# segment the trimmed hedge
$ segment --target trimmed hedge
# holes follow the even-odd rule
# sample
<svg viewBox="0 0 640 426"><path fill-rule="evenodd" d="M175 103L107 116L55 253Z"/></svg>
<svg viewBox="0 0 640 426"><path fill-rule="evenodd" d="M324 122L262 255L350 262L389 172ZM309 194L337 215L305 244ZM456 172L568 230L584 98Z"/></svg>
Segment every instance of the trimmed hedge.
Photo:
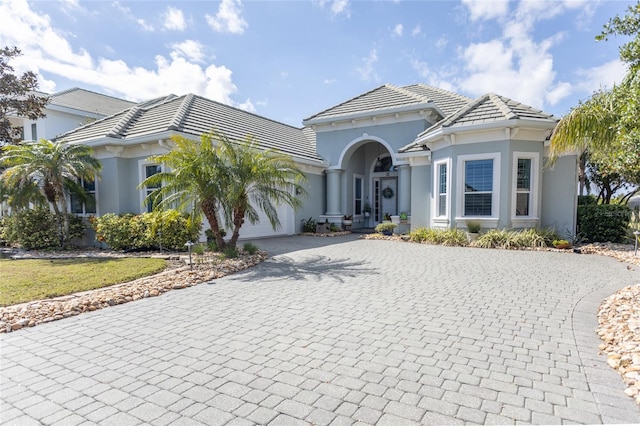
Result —
<svg viewBox="0 0 640 426"><path fill-rule="evenodd" d="M61 248L61 242L65 242L57 223L55 216L51 211L45 208L37 208L18 212L2 220L0 240L7 244L16 244L27 250ZM76 238L82 238L85 230L82 218L70 214L68 215L69 225L69 240Z"/></svg>
<svg viewBox="0 0 640 426"><path fill-rule="evenodd" d="M148 250L160 248L177 251L185 250L185 242L198 240L201 226L201 220L193 221L190 215L182 214L175 210L166 210L136 215L132 214L124 214L118 215L109 213L91 220L96 233L96 239L107 244L112 250Z"/></svg>
<svg viewBox="0 0 640 426"><path fill-rule="evenodd" d="M587 204L578 206L577 213L578 234L589 242L613 242L615 243L624 242L626 238L628 225L631 218L631 210L627 205L609 204Z"/></svg>

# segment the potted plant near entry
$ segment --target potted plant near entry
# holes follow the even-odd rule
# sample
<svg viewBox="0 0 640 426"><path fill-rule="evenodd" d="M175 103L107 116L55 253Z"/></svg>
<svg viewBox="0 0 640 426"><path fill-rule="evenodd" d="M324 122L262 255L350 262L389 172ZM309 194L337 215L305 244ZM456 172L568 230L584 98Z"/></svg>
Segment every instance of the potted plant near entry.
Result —
<svg viewBox="0 0 640 426"><path fill-rule="evenodd" d="M399 216L400 223L404 224L408 223L408 213L406 212L401 212Z"/></svg>
<svg viewBox="0 0 640 426"><path fill-rule="evenodd" d="M481 222L473 220L471 220L466 222L468 240L471 242L475 241L478 237L481 229Z"/></svg>
<svg viewBox="0 0 640 426"><path fill-rule="evenodd" d="M363 209L364 216L367 218L370 217L371 211L372 210L371 205L367 202L366 202Z"/></svg>
<svg viewBox="0 0 640 426"><path fill-rule="evenodd" d="M391 215L388 213L384 213L383 217L383 221L386 222L390 222L391 220Z"/></svg>
<svg viewBox="0 0 640 426"><path fill-rule="evenodd" d="M552 243L556 249L568 249L572 247L570 242L569 241L562 239L556 239L558 240L553 240Z"/></svg>
<svg viewBox="0 0 640 426"><path fill-rule="evenodd" d="M351 228L352 224L352 215L344 215L342 221L343 229L347 230Z"/></svg>

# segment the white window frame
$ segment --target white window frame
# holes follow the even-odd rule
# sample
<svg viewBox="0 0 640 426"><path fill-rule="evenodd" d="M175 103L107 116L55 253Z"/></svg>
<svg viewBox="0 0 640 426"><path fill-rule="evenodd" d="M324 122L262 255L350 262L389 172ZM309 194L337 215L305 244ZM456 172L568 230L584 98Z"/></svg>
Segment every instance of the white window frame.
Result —
<svg viewBox="0 0 640 426"><path fill-rule="evenodd" d="M353 174L353 208L352 212L354 217L363 217L364 201L364 176L359 174ZM356 211L356 201L357 201L356 197L357 179L360 179L360 211L359 215Z"/></svg>
<svg viewBox="0 0 640 426"><path fill-rule="evenodd" d="M156 162L151 162L144 160L139 160L139 181L141 185L146 178L146 166L160 166L161 171L165 171L165 166ZM141 186L140 191L140 213L148 213L148 206L143 202L149 193L149 189L145 186Z"/></svg>
<svg viewBox="0 0 640 426"><path fill-rule="evenodd" d="M433 163L433 186L432 201L433 199L432 218L433 226L440 227L448 227L449 223L449 216L451 209L451 182L452 178L451 167L451 158L444 158ZM440 168L442 165L446 166L445 201L445 215L443 216L439 215L440 209Z"/></svg>
<svg viewBox="0 0 640 426"><path fill-rule="evenodd" d="M501 153L497 152L479 154L459 155L457 158L457 182L456 189L457 195L456 199L457 203L456 214L456 225L460 227L466 227L466 221L472 220L481 222L484 228L496 228L498 224L500 208ZM467 161L493 160L492 202L491 211L491 216L464 216L465 190L465 165Z"/></svg>
<svg viewBox="0 0 640 426"><path fill-rule="evenodd" d="M538 186L539 174L540 154L536 152L523 152L517 151L513 153L512 178L512 186L511 219L513 228L528 227L535 227L538 223ZM531 170L529 196L529 215L524 215L516 215L517 197L518 192L517 183L518 159L531 159Z"/></svg>
<svg viewBox="0 0 640 426"><path fill-rule="evenodd" d="M98 197L98 188L96 176L95 175L93 180L94 186L94 190L86 194L93 194L95 201L95 212L91 212L87 213L86 210L86 202L82 202L82 212L80 213L73 212L72 197L73 194L69 194L68 207L68 211L77 216L84 217L94 216L99 216ZM80 177L79 184L84 188L84 179Z"/></svg>

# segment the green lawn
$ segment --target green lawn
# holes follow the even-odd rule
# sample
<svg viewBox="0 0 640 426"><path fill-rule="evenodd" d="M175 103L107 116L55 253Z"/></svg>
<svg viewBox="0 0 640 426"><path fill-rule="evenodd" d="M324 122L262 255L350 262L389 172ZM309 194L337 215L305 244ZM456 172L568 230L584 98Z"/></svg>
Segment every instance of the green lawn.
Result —
<svg viewBox="0 0 640 426"><path fill-rule="evenodd" d="M162 271L166 267L166 263L163 259L143 258L123 258L95 259L74 258L76 259L34 260L12 260L4 259L0 260L0 306L6 306L24 302L59 296L109 286L114 284L126 282Z"/></svg>

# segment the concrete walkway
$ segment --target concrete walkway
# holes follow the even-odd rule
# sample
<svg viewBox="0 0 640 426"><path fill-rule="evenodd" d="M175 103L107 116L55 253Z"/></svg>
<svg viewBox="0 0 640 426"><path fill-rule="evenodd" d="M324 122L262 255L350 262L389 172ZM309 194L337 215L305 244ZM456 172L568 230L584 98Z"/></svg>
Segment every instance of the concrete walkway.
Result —
<svg viewBox="0 0 640 426"><path fill-rule="evenodd" d="M602 298L626 285L640 283L640 274L609 258L575 254L454 248L358 239L350 236L329 238L297 237L256 241L275 256L248 271L202 285L1 336L0 424L39 424L177 424L376 424L380 425L485 423L489 424L640 423L640 410L623 392L623 382L598 354L595 311Z"/></svg>

